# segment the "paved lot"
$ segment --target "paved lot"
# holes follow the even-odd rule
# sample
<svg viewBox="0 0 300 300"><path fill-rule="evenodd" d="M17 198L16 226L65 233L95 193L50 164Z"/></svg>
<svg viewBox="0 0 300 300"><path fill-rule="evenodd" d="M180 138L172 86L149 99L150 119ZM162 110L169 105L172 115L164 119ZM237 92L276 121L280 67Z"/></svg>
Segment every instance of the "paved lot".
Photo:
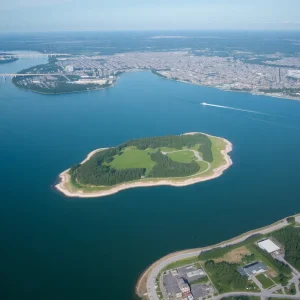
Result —
<svg viewBox="0 0 300 300"><path fill-rule="evenodd" d="M193 294L194 298L198 300L198 299L206 296L212 293L213 291L213 289L211 285L207 284L195 284L197 285L192 285L191 288L192 296Z"/></svg>

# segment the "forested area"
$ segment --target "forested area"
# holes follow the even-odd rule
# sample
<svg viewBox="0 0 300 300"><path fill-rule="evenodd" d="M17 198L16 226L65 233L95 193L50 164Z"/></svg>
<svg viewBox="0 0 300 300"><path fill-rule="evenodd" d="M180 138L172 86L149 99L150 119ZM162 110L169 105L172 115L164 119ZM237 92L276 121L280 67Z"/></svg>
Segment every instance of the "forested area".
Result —
<svg viewBox="0 0 300 300"><path fill-rule="evenodd" d="M161 137L153 137L137 139L128 141L121 145L122 148L130 146L134 146L140 150L144 150L148 148L152 148L154 149L162 147L166 147L170 148L181 149L184 147L190 148L198 144L201 144L199 150L202 154L204 160L208 162L212 162L213 158L211 149L212 143L208 136L203 134L199 133L192 135L184 135L176 136L176 135Z"/></svg>
<svg viewBox="0 0 300 300"><path fill-rule="evenodd" d="M256 234L249 237L245 240L239 243L231 245L224 247L220 247L214 248L210 250L204 251L200 253L199 258L201 260L206 260L215 259L223 256L227 253L233 250L243 246L249 244L256 242L261 236L260 234Z"/></svg>
<svg viewBox="0 0 300 300"><path fill-rule="evenodd" d="M285 257L286 261L290 263L293 266L300 271L300 228L295 227L291 226L288 226L288 227L272 233L271 236L275 237L278 241L284 245L285 249Z"/></svg>
<svg viewBox="0 0 300 300"><path fill-rule="evenodd" d="M200 166L194 161L190 163L182 163L174 161L167 156L158 151L158 152L153 153L151 154L151 158L156 164L152 169L148 176L149 177L157 178L172 177L184 177L192 175L196 173L200 170Z"/></svg>
<svg viewBox="0 0 300 300"><path fill-rule="evenodd" d="M238 265L236 264L232 264L225 262L216 263L212 260L205 262L205 269L209 274L213 281L213 282L220 293L222 293L234 290L245 290L248 282L248 277L242 275L237 271Z"/></svg>
<svg viewBox="0 0 300 300"><path fill-rule="evenodd" d="M119 170L112 168L107 165L103 165L104 162L109 163L114 155L120 153L117 148L111 148L99 152L93 155L90 160L83 164L74 166L70 169L70 173L73 181L77 182L81 184L94 185L98 186L105 185L109 186L121 183L123 182L136 180L141 178L145 173L146 169L142 168L123 169Z"/></svg>

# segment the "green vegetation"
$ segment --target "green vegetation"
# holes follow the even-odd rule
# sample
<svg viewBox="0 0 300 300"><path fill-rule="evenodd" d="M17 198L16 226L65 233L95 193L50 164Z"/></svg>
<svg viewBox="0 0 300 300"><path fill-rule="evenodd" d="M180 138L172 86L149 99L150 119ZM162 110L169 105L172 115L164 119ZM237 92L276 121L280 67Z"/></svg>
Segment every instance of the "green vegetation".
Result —
<svg viewBox="0 0 300 300"><path fill-rule="evenodd" d="M198 284L205 283L209 282L209 278L206 276L204 277L202 277L196 280L191 282L191 286L192 285Z"/></svg>
<svg viewBox="0 0 300 300"><path fill-rule="evenodd" d="M138 150L134 148L130 148L132 149L126 149L129 151L125 151L120 155L116 155L109 165L117 170L123 169L140 168L146 168L147 171L150 171L153 167L155 163L147 152L142 150Z"/></svg>
<svg viewBox="0 0 300 300"><path fill-rule="evenodd" d="M199 261L197 257L190 257L192 258L188 258L174 262L166 266L162 271L165 271L178 268L183 266L191 264L196 263Z"/></svg>
<svg viewBox="0 0 300 300"><path fill-rule="evenodd" d="M285 258L287 262L288 262L298 270L300 270L300 228L291 226L289 226L277 231L272 233L271 236L275 237L278 241L284 245L285 249Z"/></svg>
<svg viewBox="0 0 300 300"><path fill-rule="evenodd" d="M77 84L73 82L81 78L77 75L69 75L65 76L55 75L61 72L63 69L56 64L57 58L55 57L49 57L47 64L43 64L31 67L20 71L19 74L47 74L55 76L54 80L43 80L44 78L37 75L36 77L32 76L18 76L13 78L12 81L17 87L29 89L36 92L48 94L56 94L78 92L97 89L101 88L105 88L111 85L107 83L100 86L97 84L90 83L82 84ZM41 83L37 83L37 84L33 82L33 78Z"/></svg>
<svg viewBox="0 0 300 300"><path fill-rule="evenodd" d="M257 260L255 254L250 254L252 255L247 255L242 258L242 262L246 265L251 263Z"/></svg>
<svg viewBox="0 0 300 300"><path fill-rule="evenodd" d="M288 217L287 220L288 223L291 224L295 224L296 223L295 218L296 217Z"/></svg>
<svg viewBox="0 0 300 300"><path fill-rule="evenodd" d="M224 247L219 247L206 251L200 253L199 258L201 260L206 260L215 259L223 256L227 253L237 248L239 248L243 246L247 246L248 244L252 244L260 239L261 239L262 235L258 234L251 236L245 240L239 243L231 245Z"/></svg>
<svg viewBox="0 0 300 300"><path fill-rule="evenodd" d="M198 144L200 144L198 151L202 153L204 160L208 162L213 162L213 157L211 147L212 147L212 143L208 136L204 134L199 133L192 135L169 136L163 137L154 137L131 140L123 144L123 147L133 146L140 150L144 150L148 148L154 149L164 147L173 148L177 150L180 150L185 147L190 148Z"/></svg>
<svg viewBox="0 0 300 300"><path fill-rule="evenodd" d="M184 163L176 162L171 159L165 155L158 151L159 152L152 153L151 156L151 160L155 162L156 163L149 174L149 177L157 178L170 177L184 177L192 175L200 171L200 167L195 160L190 163Z"/></svg>
<svg viewBox="0 0 300 300"><path fill-rule="evenodd" d="M270 278L265 276L265 274L260 274L255 277L260 281L260 282L265 290L266 289L267 289L275 285L275 284Z"/></svg>
<svg viewBox="0 0 300 300"><path fill-rule="evenodd" d="M285 293L289 295L295 295L297 293L295 284L293 283L288 289L286 286L285 291Z"/></svg>
<svg viewBox="0 0 300 300"><path fill-rule="evenodd" d="M248 276L242 276L237 270L239 264L232 264L225 262L216 263L212 260L205 262L204 266L210 277L212 281L220 293L222 293L239 290L245 290L247 286L248 280Z"/></svg>
<svg viewBox="0 0 300 300"><path fill-rule="evenodd" d="M255 255L258 260L260 260L267 265L274 269L278 274L282 274L287 277L291 275L291 270L288 265L278 260L273 258L270 254L265 251L261 249L257 246L253 244L249 245L246 247Z"/></svg>
<svg viewBox="0 0 300 300"><path fill-rule="evenodd" d="M69 172L71 176L71 182L76 188L85 186L92 187L111 186L125 182L135 181L140 179L171 178L183 178L189 176L196 175L202 168L205 162L199 161L189 149L200 152L203 157L204 161L210 162L213 161L212 147L212 143L208 135L200 134L135 139L124 143L116 147L110 148L96 153L87 161L83 164L78 164L72 167ZM189 163L186 159L184 153L189 153ZM175 153L181 153L176 156L175 160L172 159ZM171 155L162 152L172 152Z"/></svg>
<svg viewBox="0 0 300 300"><path fill-rule="evenodd" d="M220 300L260 300L261 298L257 296L258 297L254 296L234 296L230 297L223 298Z"/></svg>
<svg viewBox="0 0 300 300"><path fill-rule="evenodd" d="M171 153L168 154L168 157L174 161L179 162L185 163L189 163L193 161L194 157L194 153L192 151L188 150L184 150L184 151L175 152Z"/></svg>

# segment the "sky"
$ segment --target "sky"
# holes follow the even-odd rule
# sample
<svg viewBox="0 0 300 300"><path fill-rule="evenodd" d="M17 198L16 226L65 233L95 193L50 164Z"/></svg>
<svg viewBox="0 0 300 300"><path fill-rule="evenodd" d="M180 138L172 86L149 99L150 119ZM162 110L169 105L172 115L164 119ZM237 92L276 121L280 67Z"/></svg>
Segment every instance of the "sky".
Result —
<svg viewBox="0 0 300 300"><path fill-rule="evenodd" d="M62 31L90 31L131 30L234 30L300 30L300 0L147 0L39 0L0 0L0 32L27 32Z"/></svg>

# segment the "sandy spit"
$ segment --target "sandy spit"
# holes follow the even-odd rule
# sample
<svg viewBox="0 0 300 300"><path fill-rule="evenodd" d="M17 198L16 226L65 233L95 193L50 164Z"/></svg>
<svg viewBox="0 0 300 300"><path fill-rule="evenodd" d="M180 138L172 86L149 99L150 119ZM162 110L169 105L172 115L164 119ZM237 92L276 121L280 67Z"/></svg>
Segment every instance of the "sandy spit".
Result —
<svg viewBox="0 0 300 300"><path fill-rule="evenodd" d="M126 189L141 187L161 186L164 185L177 187L181 187L190 185L201 182L210 180L218 177L222 175L226 169L228 169L232 165L232 161L228 153L232 152L233 146L227 139L221 138L226 144L226 149L221 151L226 162L225 164L213 170L213 174L206 177L205 176L186 179L176 183L176 179L164 179L157 181L141 181L129 183L123 183L106 190L87 193L81 190L71 191L66 186L70 181L70 176L68 173L69 169L66 170L59 175L60 181L55 187L58 191L62 192L65 196L69 197L92 198L97 197L101 197L111 195ZM81 162L82 164L89 160L94 154L108 148L99 148L89 153L86 159ZM195 134L201 132L193 132L191 133L185 133L188 134Z"/></svg>

